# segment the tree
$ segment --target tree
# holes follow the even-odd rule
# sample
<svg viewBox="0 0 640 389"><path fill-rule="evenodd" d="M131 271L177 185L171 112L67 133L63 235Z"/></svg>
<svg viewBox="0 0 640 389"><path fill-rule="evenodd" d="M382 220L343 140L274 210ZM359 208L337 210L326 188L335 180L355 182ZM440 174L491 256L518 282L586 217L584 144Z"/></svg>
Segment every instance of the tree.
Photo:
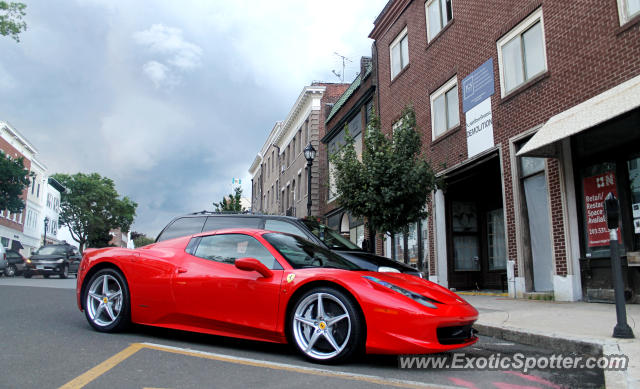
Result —
<svg viewBox="0 0 640 389"><path fill-rule="evenodd" d="M20 197L24 190L31 184L29 179L32 175L24 166L22 157L16 159L8 157L4 152L0 151L0 210L7 210L13 213L19 213L25 208L25 202Z"/></svg>
<svg viewBox="0 0 640 389"><path fill-rule="evenodd" d="M78 173L73 175L61 174L53 174L54 178L68 189L61 196L59 223L68 227L74 240L78 242L81 251L89 245L93 247L105 247L111 239L109 232L112 229L119 228L126 234L134 220L137 204L127 197L119 198L113 181L96 173L88 174Z"/></svg>
<svg viewBox="0 0 640 389"><path fill-rule="evenodd" d="M155 242L155 239L150 238L145 235L144 233L140 233L135 231L132 231L130 235L130 236L133 241L136 248L139 247L145 246L147 245Z"/></svg>
<svg viewBox="0 0 640 389"><path fill-rule="evenodd" d="M438 186L439 182L430 165L421 155L421 142L419 130L416 125L415 113L412 107L408 106L403 111L401 125L395 129L391 137L384 136L380 128L380 121L374 112L367 127L361 162L357 157L353 140L347 133L345 144L330 156L334 169L336 189L339 204L356 217L366 218L370 228L377 232L407 232L408 224L424 218L428 215L428 206L429 194Z"/></svg>
<svg viewBox="0 0 640 389"><path fill-rule="evenodd" d="M19 33L26 30L27 26L26 23L21 19L26 15L25 11L26 5L19 2L12 2L0 1L0 35L9 36L19 43Z"/></svg>
<svg viewBox="0 0 640 389"><path fill-rule="evenodd" d="M234 194L229 194L228 198L223 196L222 202L216 203L214 202L213 204L216 208L216 212L241 212L245 211L241 204L242 189L238 186L239 187L234 188Z"/></svg>

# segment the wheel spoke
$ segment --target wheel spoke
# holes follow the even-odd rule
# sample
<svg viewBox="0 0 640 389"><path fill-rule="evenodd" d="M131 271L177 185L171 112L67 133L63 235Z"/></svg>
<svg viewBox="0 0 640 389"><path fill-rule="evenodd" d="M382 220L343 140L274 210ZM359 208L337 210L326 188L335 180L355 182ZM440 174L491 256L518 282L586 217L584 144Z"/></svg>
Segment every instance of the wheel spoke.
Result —
<svg viewBox="0 0 640 389"><path fill-rule="evenodd" d="M325 314L324 309L322 297L322 293L318 293L317 306L317 318L319 319L323 318Z"/></svg>
<svg viewBox="0 0 640 389"><path fill-rule="evenodd" d="M332 347L337 351L341 350L340 349L340 348L332 335L329 331L324 331L323 334L325 338Z"/></svg>
<svg viewBox="0 0 640 389"><path fill-rule="evenodd" d="M102 296L99 295L93 292L89 292L89 296L94 299L98 301L102 302Z"/></svg>
<svg viewBox="0 0 640 389"><path fill-rule="evenodd" d="M341 320L349 317L349 315L345 313L345 314L333 317L326 320L326 323L328 327L330 327L334 325L336 323Z"/></svg>
<svg viewBox="0 0 640 389"><path fill-rule="evenodd" d="M311 338L308 343L307 347L305 351L306 352L308 353L313 347L318 339L320 337L321 333L320 331L314 331L314 332Z"/></svg>
<svg viewBox="0 0 640 389"><path fill-rule="evenodd" d="M112 299L116 300L115 299L121 298L122 294L122 292L120 291L118 291L113 293L109 295L108 294L108 298L111 300Z"/></svg>
<svg viewBox="0 0 640 389"><path fill-rule="evenodd" d="M116 319L116 315L114 313L110 304L105 304L105 306L107 313L112 321Z"/></svg>
<svg viewBox="0 0 640 389"><path fill-rule="evenodd" d="M98 319L104 309L105 306L104 303L101 302L95 312L95 319Z"/></svg>
<svg viewBox="0 0 640 389"><path fill-rule="evenodd" d="M296 320L302 323L315 328L315 323L313 320L300 316L295 316L295 320Z"/></svg>
<svg viewBox="0 0 640 389"><path fill-rule="evenodd" d="M102 289L103 295L107 296L109 291L108 288L108 276L104 275L106 276L103 276L103 282Z"/></svg>

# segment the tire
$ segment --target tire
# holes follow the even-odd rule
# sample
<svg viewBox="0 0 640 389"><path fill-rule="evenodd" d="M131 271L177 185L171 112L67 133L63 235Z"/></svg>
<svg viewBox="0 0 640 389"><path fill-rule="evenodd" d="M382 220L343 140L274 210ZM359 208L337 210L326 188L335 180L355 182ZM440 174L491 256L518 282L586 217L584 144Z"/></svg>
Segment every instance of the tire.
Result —
<svg viewBox="0 0 640 389"><path fill-rule="evenodd" d="M47 279L51 276L48 274L43 274L43 278L47 278Z"/></svg>
<svg viewBox="0 0 640 389"><path fill-rule="evenodd" d="M65 265L61 274L60 272L60 276L59 274L60 279L64 279L68 278L69 274L69 270L68 265Z"/></svg>
<svg viewBox="0 0 640 389"><path fill-rule="evenodd" d="M24 271L23 276L28 279L32 277L32 273L28 271Z"/></svg>
<svg viewBox="0 0 640 389"><path fill-rule="evenodd" d="M16 275L17 269L15 265L10 265L5 268L5 272L4 272L7 277L13 277Z"/></svg>
<svg viewBox="0 0 640 389"><path fill-rule="evenodd" d="M106 268L95 273L83 287L82 304L86 317L90 325L99 332L116 332L124 330L129 324L130 320L130 300L128 287L125 277L118 271L111 268Z"/></svg>
<svg viewBox="0 0 640 389"><path fill-rule="evenodd" d="M309 290L298 299L291 312L288 322L290 341L305 358L317 363L338 363L349 359L362 349L364 338L363 320L355 303L341 291L327 287L320 287ZM323 308L319 311L319 306Z"/></svg>

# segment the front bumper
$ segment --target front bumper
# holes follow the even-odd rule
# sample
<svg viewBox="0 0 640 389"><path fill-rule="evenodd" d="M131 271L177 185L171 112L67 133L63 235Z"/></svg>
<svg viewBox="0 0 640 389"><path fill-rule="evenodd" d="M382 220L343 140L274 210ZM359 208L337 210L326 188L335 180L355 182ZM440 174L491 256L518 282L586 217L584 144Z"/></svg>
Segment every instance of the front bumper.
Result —
<svg viewBox="0 0 640 389"><path fill-rule="evenodd" d="M23 271L35 274L59 274L63 273L65 264L63 263L33 263L25 265L25 266Z"/></svg>

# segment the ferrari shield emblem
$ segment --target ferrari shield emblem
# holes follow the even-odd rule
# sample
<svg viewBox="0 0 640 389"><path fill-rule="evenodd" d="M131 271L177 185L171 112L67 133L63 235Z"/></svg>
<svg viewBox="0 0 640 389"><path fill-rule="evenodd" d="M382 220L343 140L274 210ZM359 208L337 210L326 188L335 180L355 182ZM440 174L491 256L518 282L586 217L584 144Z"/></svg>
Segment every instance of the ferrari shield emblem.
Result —
<svg viewBox="0 0 640 389"><path fill-rule="evenodd" d="M287 282L290 283L294 280L295 276L295 274L291 273L293 274L288 274L287 277Z"/></svg>

